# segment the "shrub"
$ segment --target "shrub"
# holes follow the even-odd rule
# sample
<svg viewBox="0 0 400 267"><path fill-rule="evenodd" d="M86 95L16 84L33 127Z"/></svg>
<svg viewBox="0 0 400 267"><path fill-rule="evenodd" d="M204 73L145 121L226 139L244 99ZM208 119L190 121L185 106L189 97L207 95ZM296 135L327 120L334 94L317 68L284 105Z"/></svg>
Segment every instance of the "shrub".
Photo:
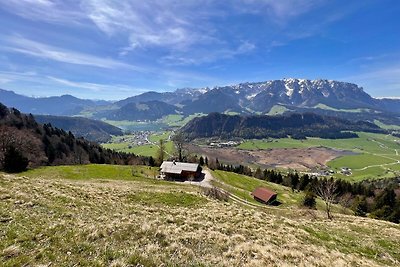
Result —
<svg viewBox="0 0 400 267"><path fill-rule="evenodd" d="M310 191L307 191L303 199L303 203L302 201L303 206L307 207L311 209L315 209L316 207L316 197L314 193Z"/></svg>
<svg viewBox="0 0 400 267"><path fill-rule="evenodd" d="M211 187L213 188L203 188L203 192L206 196L222 201L228 201L229 197L229 194L215 187Z"/></svg>
<svg viewBox="0 0 400 267"><path fill-rule="evenodd" d="M10 146L7 150L4 155L4 170L7 172L12 173L16 173L20 172L25 171L27 167L29 162L27 158L22 155L22 153L17 150L14 146Z"/></svg>

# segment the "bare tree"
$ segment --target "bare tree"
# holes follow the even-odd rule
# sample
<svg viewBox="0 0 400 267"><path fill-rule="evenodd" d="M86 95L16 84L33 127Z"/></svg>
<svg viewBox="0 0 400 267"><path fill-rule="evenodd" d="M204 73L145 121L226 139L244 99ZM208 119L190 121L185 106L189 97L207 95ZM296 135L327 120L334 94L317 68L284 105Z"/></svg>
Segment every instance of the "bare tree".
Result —
<svg viewBox="0 0 400 267"><path fill-rule="evenodd" d="M330 178L330 180L323 181L319 181L319 182L315 189L317 195L323 200L325 204L325 208L327 215L327 216L330 220L334 219L331 212L332 204L335 203L337 196L337 186L334 180Z"/></svg>
<svg viewBox="0 0 400 267"><path fill-rule="evenodd" d="M40 148L41 144L40 140L31 132L27 130L19 131L12 127L6 126L0 126L0 169L4 163L4 157L6 152L10 147L14 147L16 149L29 159L30 165L35 166L42 165L40 164L46 160L44 153Z"/></svg>
<svg viewBox="0 0 400 267"><path fill-rule="evenodd" d="M11 127L7 126L0 126L0 168L1 168L4 162L4 156L7 150L12 146L19 149L21 147L22 143L22 139L20 134L15 131L16 130Z"/></svg>
<svg viewBox="0 0 400 267"><path fill-rule="evenodd" d="M178 159L181 163L183 159L183 153L185 142L183 135L181 133L177 133L173 138L173 141L177 151L178 155Z"/></svg>

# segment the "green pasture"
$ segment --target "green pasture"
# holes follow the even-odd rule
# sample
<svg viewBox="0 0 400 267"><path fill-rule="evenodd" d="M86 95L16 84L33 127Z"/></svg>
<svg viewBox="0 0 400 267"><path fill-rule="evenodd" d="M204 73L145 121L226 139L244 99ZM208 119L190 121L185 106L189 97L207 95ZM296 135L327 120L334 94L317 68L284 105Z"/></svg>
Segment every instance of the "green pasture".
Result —
<svg viewBox="0 0 400 267"><path fill-rule="evenodd" d="M163 132L156 132L152 134L148 137L149 141L153 144L138 145L140 146L134 145L130 141L125 141L135 137L132 135L116 136L112 138L111 143L101 144L105 148L112 149L120 152L131 153L144 156L151 156L155 157L158 150L159 139L165 139L166 152L170 154L174 153L174 145L172 141L167 141L172 132L168 131L165 131Z"/></svg>
<svg viewBox="0 0 400 267"><path fill-rule="evenodd" d="M117 165L95 164L90 164L86 165L75 165L53 166L47 166L29 170L18 175L32 178L36 178L40 177L62 179L82 180L91 179L121 180L131 180L142 181L143 179L154 178L154 173L158 174L158 167L139 166Z"/></svg>
<svg viewBox="0 0 400 267"><path fill-rule="evenodd" d="M213 173L214 178L216 178L215 184L219 187L221 187L230 192L248 201L253 203L257 203L250 194L255 188L260 187L266 187L274 191L278 194L278 199L284 206L288 206L296 204L300 204L303 197L303 193L297 193L293 192L290 188L276 184L261 180L251 177L234 173L216 170L211 173Z"/></svg>
<svg viewBox="0 0 400 267"><path fill-rule="evenodd" d="M374 123L381 128L389 130L400 130L400 125L393 125L385 124L382 122L378 120L374 120Z"/></svg>
<svg viewBox="0 0 400 267"><path fill-rule="evenodd" d="M157 143L158 144L161 139L166 140L168 140L170 135L172 134L172 133L168 131L166 132L158 132L153 134L149 136L149 141L155 143Z"/></svg>
<svg viewBox="0 0 400 267"><path fill-rule="evenodd" d="M106 120L102 120L105 122L112 125L120 128L126 131L162 131L166 128L169 126L161 122L150 122L128 121L126 120L122 121Z"/></svg>
<svg viewBox="0 0 400 267"><path fill-rule="evenodd" d="M358 113L368 111L369 109L362 108L354 109L338 109L328 106L324 104L319 104L315 106L314 107L314 108L318 108L320 109L336 111L343 112Z"/></svg>
<svg viewBox="0 0 400 267"><path fill-rule="evenodd" d="M103 144L102 146L106 148L113 149L120 152L131 153L138 155L155 157L158 150L158 145L154 144L149 144L138 146L133 146L129 149L129 143L113 143L111 144ZM174 150L174 145L172 141L167 141L165 144L166 148L166 152L172 154Z"/></svg>
<svg viewBox="0 0 400 267"><path fill-rule="evenodd" d="M278 194L277 200L282 203L280 207L297 207L301 205L304 197L304 193L297 191L292 191L292 189L288 187L247 176L230 172L216 170L211 172L215 179L213 182L215 186L222 188L227 191L241 198L246 200L251 203L260 204L251 196L251 192L258 187L264 187L270 189ZM324 206L323 201L317 198L317 209L323 210ZM346 211L335 205L333 209L337 212L343 213L348 211Z"/></svg>
<svg viewBox="0 0 400 267"><path fill-rule="evenodd" d="M279 115L285 113L285 112L290 110L285 107L280 105L274 105L267 114L268 115Z"/></svg>
<svg viewBox="0 0 400 267"><path fill-rule="evenodd" d="M135 154L145 156L150 156L155 157L157 153L158 149L158 146L153 144L149 144L149 145L136 146L126 150L121 150L124 152L134 153ZM174 145L172 141L168 141L165 143L166 151L167 153L172 154L174 150Z"/></svg>
<svg viewBox="0 0 400 267"><path fill-rule="evenodd" d="M170 127L181 127L188 123L188 122L194 118L202 116L203 116L207 115L203 113L196 113L185 117L184 115L177 114L173 114L165 116L161 119L156 122L166 125Z"/></svg>

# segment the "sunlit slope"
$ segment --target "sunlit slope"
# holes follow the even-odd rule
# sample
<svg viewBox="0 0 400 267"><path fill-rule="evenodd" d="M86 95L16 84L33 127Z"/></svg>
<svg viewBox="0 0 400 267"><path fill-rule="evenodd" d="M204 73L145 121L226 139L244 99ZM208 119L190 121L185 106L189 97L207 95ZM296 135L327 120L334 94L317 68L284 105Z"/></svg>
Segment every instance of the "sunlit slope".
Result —
<svg viewBox="0 0 400 267"><path fill-rule="evenodd" d="M19 176L0 174L0 261L3 266L50 266L78 265L83 266L170 266L273 266L292 265L315 266L349 265L376 266L398 266L400 259L400 226L391 223L337 214L333 221L326 220L323 213L291 208L251 208L232 202L221 202L204 197L198 187L182 184L153 180L153 169L142 167L98 165L87 166L48 167L26 173Z"/></svg>

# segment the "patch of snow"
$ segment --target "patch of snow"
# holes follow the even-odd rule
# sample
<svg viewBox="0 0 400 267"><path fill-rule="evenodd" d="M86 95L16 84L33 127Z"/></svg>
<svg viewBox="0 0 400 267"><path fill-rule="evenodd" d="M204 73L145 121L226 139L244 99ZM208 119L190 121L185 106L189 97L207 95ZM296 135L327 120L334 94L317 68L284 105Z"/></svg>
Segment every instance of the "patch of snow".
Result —
<svg viewBox="0 0 400 267"><path fill-rule="evenodd" d="M253 99L256 95L257 96L258 93L256 93L246 96L246 99L249 100Z"/></svg>
<svg viewBox="0 0 400 267"><path fill-rule="evenodd" d="M322 91L323 96L325 97L329 97L330 94L329 91Z"/></svg>
<svg viewBox="0 0 400 267"><path fill-rule="evenodd" d="M294 89L289 87L285 82L286 94L289 98L290 97L293 95Z"/></svg>
<svg viewBox="0 0 400 267"><path fill-rule="evenodd" d="M375 97L375 99L390 99L399 100L400 98L400 97L396 96L389 96L385 97Z"/></svg>

